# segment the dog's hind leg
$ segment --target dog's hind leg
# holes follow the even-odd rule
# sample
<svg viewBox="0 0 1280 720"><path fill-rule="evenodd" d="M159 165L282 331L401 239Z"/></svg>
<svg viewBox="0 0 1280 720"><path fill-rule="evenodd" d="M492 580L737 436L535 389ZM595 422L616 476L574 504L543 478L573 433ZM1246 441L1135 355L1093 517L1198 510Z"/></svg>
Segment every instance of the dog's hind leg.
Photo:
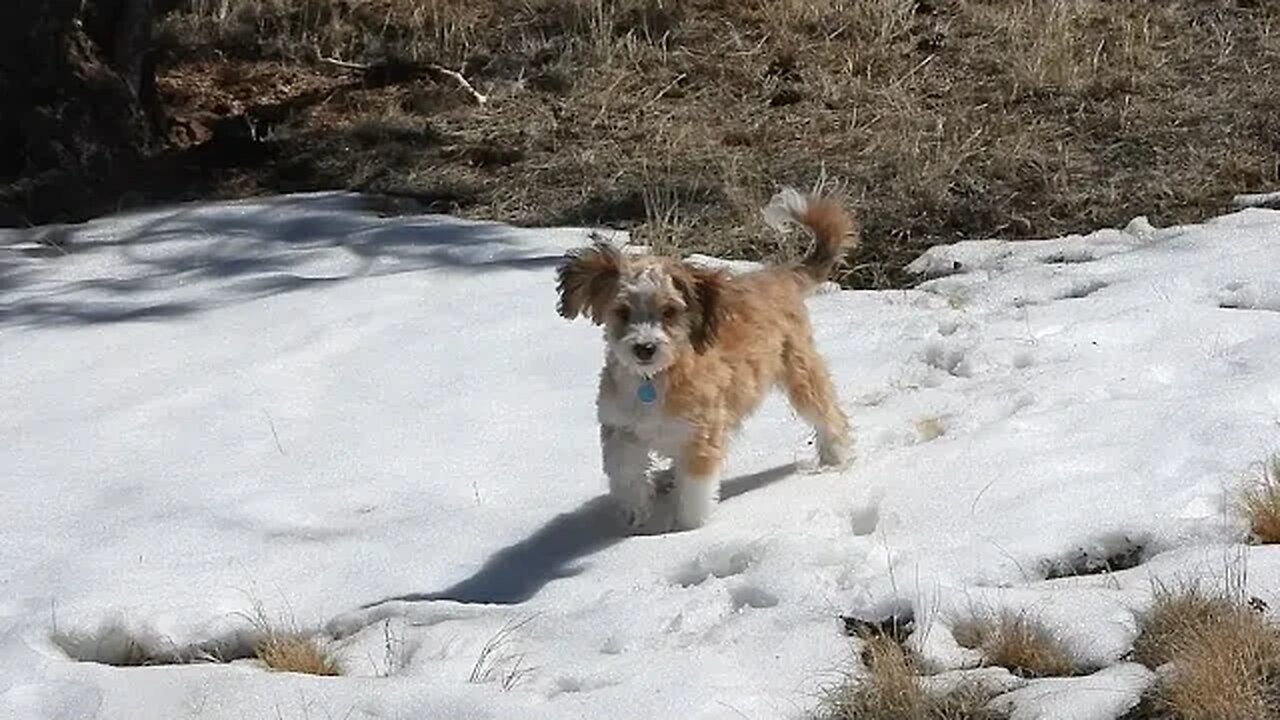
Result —
<svg viewBox="0 0 1280 720"><path fill-rule="evenodd" d="M655 489L648 476L649 448L629 429L602 424L600 431L603 469L609 481L610 493L617 503L625 521L631 527L638 527L647 522L653 511Z"/></svg>
<svg viewBox="0 0 1280 720"><path fill-rule="evenodd" d="M852 463L854 456L853 444L849 421L840 407L826 364L814 347L811 336L807 335L788 339L783 348L783 381L789 401L798 414L815 429L817 434L818 460L822 467L843 468Z"/></svg>

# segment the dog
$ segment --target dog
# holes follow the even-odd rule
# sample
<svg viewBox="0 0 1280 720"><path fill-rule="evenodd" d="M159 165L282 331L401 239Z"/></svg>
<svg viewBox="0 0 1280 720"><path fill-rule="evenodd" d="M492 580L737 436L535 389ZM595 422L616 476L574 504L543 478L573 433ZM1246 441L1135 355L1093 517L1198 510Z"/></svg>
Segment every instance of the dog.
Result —
<svg viewBox="0 0 1280 720"><path fill-rule="evenodd" d="M827 281L847 250L857 245L860 231L854 218L832 199L783 187L762 211L766 222L781 233L796 225L807 229L815 244L802 262L775 265L737 275L675 259L645 254L628 255L602 239L569 252L556 271L557 312L570 320L585 316L603 329L606 352L598 386L597 409L604 474L625 521L632 529L645 525L653 513L656 490L648 471L652 454L671 459L674 478L676 528L688 530L705 525L719 501L720 473L730 438L776 386L781 386L796 413L815 429L819 468L845 468L854 460L850 422L840 406L826 363L815 347L805 301L815 288Z"/></svg>

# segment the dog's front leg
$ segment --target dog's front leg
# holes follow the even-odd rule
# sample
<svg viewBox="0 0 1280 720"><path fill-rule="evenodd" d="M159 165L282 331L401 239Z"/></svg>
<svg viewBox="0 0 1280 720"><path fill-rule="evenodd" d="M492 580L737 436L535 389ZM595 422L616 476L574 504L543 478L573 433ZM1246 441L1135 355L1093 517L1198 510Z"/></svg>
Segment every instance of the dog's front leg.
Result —
<svg viewBox="0 0 1280 720"><path fill-rule="evenodd" d="M720 487L720 472L723 455L722 441L718 434L704 432L696 434L686 446L676 462L676 486L677 500L675 521L678 529L693 529L704 525L710 517L718 503Z"/></svg>
<svg viewBox="0 0 1280 720"><path fill-rule="evenodd" d="M601 441L604 471L609 480L610 493L618 504L624 520L631 528L643 525L652 515L655 495L654 488L648 477L649 449L634 432L626 428L607 425L601 425Z"/></svg>

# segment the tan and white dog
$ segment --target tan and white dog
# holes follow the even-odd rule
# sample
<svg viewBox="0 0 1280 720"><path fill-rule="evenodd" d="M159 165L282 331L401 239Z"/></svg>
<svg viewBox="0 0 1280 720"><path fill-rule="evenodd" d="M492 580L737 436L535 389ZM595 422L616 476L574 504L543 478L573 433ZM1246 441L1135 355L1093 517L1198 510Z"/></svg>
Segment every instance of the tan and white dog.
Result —
<svg viewBox="0 0 1280 720"><path fill-rule="evenodd" d="M673 460L676 526L686 530L704 525L718 501L721 470L729 438L779 384L797 413L816 430L819 466L845 467L854 455L849 423L839 404L825 363L815 346L804 300L817 285L825 282L844 252L858 242L856 223L836 202L786 188L775 196L764 210L765 219L779 231L798 224L811 233L816 243L804 261L735 275L664 257L625 254L605 241L573 251L557 272L558 312L570 320L584 314L603 329L608 352L599 381L597 407L604 467L612 493L630 526L644 525L652 513L656 489L649 475L651 453Z"/></svg>

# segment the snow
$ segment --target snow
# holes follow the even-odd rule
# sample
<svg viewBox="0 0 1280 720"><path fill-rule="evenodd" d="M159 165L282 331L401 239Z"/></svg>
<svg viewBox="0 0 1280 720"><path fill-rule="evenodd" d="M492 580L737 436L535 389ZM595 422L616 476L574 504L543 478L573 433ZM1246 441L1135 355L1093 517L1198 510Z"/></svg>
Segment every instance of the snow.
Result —
<svg viewBox="0 0 1280 720"><path fill-rule="evenodd" d="M1136 663L1119 663L1086 677L1058 678L1043 679L1003 695L997 702L1008 710L1010 720L1079 720L1083 718L1115 718L1123 714L1139 702L1142 690L1150 683L1154 675L1152 671Z"/></svg>
<svg viewBox="0 0 1280 720"><path fill-rule="evenodd" d="M1125 228L1049 240L968 242L931 249L912 266L926 281L910 291L823 291L809 301L816 333L858 434L859 461L843 474L796 471L813 451L804 425L774 397L732 446L723 503L707 526L692 532L624 537L603 491L593 400L603 350L597 328L557 317L552 272L563 252L588 240L587 228L521 229L444 217L376 218L347 194L316 194L157 209L83 224L0 232L0 494L5 529L0 550L0 718L402 718L802 718L823 688L857 665L856 645L841 635L839 616L911 611L919 629L910 640L939 679L993 671L1016 718L1116 718L1135 702L1152 673L1124 661L1155 580L1216 576L1246 567L1248 592L1280 609L1280 559L1270 547L1245 547L1230 493L1280 442L1280 212L1250 208L1198 225L1156 228L1141 217ZM1028 682L985 668L950 636L950 624L969 615L1005 611L1034 613L1093 675ZM255 614L331 636L347 671L341 679L266 672L251 661L120 668L100 663L135 651L244 653ZM1105 575L1055 576L1128 553L1139 565Z"/></svg>
<svg viewBox="0 0 1280 720"><path fill-rule="evenodd" d="M1237 208L1260 207L1275 207L1280 204L1280 191L1275 192L1257 193L1248 193L1236 195L1233 199L1233 205Z"/></svg>

